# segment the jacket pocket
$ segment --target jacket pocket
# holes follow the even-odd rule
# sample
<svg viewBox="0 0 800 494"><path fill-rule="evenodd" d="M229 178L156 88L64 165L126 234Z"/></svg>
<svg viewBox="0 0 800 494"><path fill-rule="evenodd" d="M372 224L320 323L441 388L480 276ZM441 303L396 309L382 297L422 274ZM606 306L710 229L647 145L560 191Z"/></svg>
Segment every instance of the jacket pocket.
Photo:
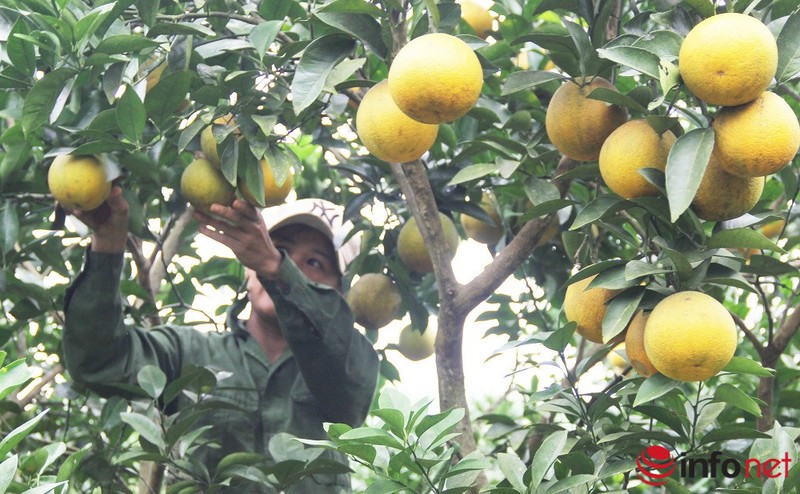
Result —
<svg viewBox="0 0 800 494"><path fill-rule="evenodd" d="M290 395L293 401L299 404L306 405L311 405L316 404L316 399L307 386L302 377L298 377L293 384Z"/></svg>

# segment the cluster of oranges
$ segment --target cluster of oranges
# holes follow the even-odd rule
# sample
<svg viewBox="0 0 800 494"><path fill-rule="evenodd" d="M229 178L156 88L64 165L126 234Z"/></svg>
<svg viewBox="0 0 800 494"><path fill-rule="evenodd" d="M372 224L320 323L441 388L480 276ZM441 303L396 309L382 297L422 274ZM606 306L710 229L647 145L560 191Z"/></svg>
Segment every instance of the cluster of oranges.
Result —
<svg viewBox="0 0 800 494"><path fill-rule="evenodd" d="M731 360L735 352L738 340L734 320L725 307L711 296L695 291L681 291L668 296L659 302L651 312L637 311L624 332L608 343L624 342L624 348L631 366L641 375L648 377L658 372L670 378L682 381L704 381L720 372ZM602 322L605 316L608 302L620 292L610 289L597 287L587 288L596 275L568 285L563 306L567 320L577 323L577 332L589 341L603 343Z"/></svg>
<svg viewBox="0 0 800 494"><path fill-rule="evenodd" d="M260 166L263 179L263 196L259 200L243 180L239 179L236 186L232 185L222 172L222 165L218 150L217 138L213 130L214 126L228 127L221 134L233 134L238 141L244 138L237 127L233 115L228 114L217 118L201 132L200 141L203 156L192 161L184 170L181 177L181 191L185 198L197 209L207 211L211 204L215 203L229 205L235 197L237 190L246 201L256 206L273 206L283 203L293 186L292 176L290 172L281 183L277 182L271 166L266 159L260 159Z"/></svg>
<svg viewBox="0 0 800 494"><path fill-rule="evenodd" d="M437 137L439 124L452 121L466 114L477 103L483 83L483 74L479 60L471 48L462 40L452 35L441 33L432 33L413 39L398 52L391 64L387 79L376 84L365 94L358 108L356 122L358 136L369 152L380 159L390 162L409 162L420 158L433 144Z"/></svg>
<svg viewBox="0 0 800 494"><path fill-rule="evenodd" d="M767 90L776 73L778 54L775 38L762 22L745 14L730 13L712 16L693 28L681 46L678 62L681 77L687 89L696 97L719 108L713 122L715 145L702 180L693 202L693 209L700 218L715 221L731 219L749 212L759 199L764 186L764 177L786 166L800 147L800 125L790 106L780 97ZM546 129L552 143L562 153L576 160L598 160L602 179L611 190L626 199L658 194L658 190L638 172L645 167L665 170L670 151L677 138L671 131L656 132L644 119L628 120L627 111L619 106L588 98L589 93L598 88L617 91L614 85L599 76L591 79L579 78L565 83L554 94L546 113Z"/></svg>
<svg viewBox="0 0 800 494"><path fill-rule="evenodd" d="M777 71L778 53L775 38L762 22L745 14L730 13L713 16L701 22L688 33L680 49L678 63L681 77L688 91L703 102L719 107L712 124L715 142L706 170L692 204L693 209L700 219L719 221L736 218L750 211L760 198L766 176L779 171L793 159L800 145L800 125L790 106L779 96L767 90ZM595 88L617 89L605 79L567 81L556 92L547 110L546 127L551 141L562 153L576 160L598 160L603 181L614 192L627 199L658 194L658 190L638 172L643 168L665 169L670 151L677 138L670 130L659 133L644 119L628 121L626 109L586 97ZM734 356L738 340L734 320L725 307L712 297L697 291L682 291L666 297L648 314L641 310L634 315L625 332L610 343L618 343L624 338L628 361L641 375L649 376L657 372L680 381L703 381L719 373ZM603 342L602 323L608 303L619 291L597 287L587 289L594 276L568 285L564 303L565 317L577 324L577 332L589 341Z"/></svg>

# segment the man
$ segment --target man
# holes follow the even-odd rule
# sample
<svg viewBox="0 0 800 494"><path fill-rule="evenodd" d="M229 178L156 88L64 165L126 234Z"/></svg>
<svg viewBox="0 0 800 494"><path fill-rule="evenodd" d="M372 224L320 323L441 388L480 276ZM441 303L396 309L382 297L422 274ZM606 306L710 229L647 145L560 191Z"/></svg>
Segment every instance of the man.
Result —
<svg viewBox="0 0 800 494"><path fill-rule="evenodd" d="M213 397L236 407L212 412L197 424L213 426L209 435L220 447L202 449L201 460L212 473L219 459L235 451L267 452L269 437L281 431L305 438L324 438L323 422L342 422L355 426L361 425L369 409L377 382L378 358L370 342L354 328L353 316L341 295L341 279L348 263L358 254L359 242L354 238L342 244L348 228L342 225L341 209L320 199L309 199L264 210L263 215L246 202L236 199L230 208L216 203L210 208L211 215L195 212L202 233L230 248L246 268L247 298L236 302L228 314L228 333L204 333L186 328L162 327L148 331L125 325L118 286L127 234L128 206L116 185L104 205L92 212L70 212L94 230L84 269L66 294L63 346L64 362L72 378L108 395L113 383L135 383L138 371L146 365L158 365L173 382L187 366L212 366L231 375L219 383ZM289 488L288 494L349 492L349 478L344 475L314 475ZM237 317L249 300L252 309L244 321Z"/></svg>

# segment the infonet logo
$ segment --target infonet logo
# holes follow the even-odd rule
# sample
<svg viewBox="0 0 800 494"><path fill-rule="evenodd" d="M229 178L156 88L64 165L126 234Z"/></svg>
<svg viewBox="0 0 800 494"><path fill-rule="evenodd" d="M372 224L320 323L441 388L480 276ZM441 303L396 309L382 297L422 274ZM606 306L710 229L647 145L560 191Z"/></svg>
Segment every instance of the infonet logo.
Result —
<svg viewBox="0 0 800 494"><path fill-rule="evenodd" d="M715 478L719 475L729 478L739 477L743 472L746 479L751 477L768 478L788 477L791 460L787 451L782 459L770 458L762 461L756 458L745 459L744 466L738 459L729 457L723 459L721 451L714 451L707 457L686 458L683 452L674 459L672 454L666 447L659 445L653 445L644 449L636 459L636 469L637 475L641 481L650 486L663 486L677 470L680 478Z"/></svg>
<svg viewBox="0 0 800 494"><path fill-rule="evenodd" d="M676 469L675 461L672 456L671 452L665 447L658 445L650 446L643 450L636 460L636 468L638 477L645 483L652 486L661 486L665 484Z"/></svg>

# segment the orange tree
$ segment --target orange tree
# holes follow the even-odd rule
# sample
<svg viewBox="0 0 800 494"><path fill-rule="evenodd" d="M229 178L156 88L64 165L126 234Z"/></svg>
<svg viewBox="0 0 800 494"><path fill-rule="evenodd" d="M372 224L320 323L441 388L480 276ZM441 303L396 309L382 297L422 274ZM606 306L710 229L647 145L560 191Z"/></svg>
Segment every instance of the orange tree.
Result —
<svg viewBox="0 0 800 494"><path fill-rule="evenodd" d="M678 472L663 480L670 491L709 491L718 487L772 493L798 486L798 327L796 173L800 16L793 1L648 2L544 0L487 2L495 21L488 37L462 20L458 3L346 0L303 2L288 0L182 2L54 0L6 0L0 8L0 189L1 397L0 488L7 491L132 489L140 461L153 460L184 476L172 489L216 489L237 479L284 487L303 474L337 467L321 464L289 438L276 436L271 468L249 457L233 457L212 472L193 469L191 415L167 416L162 404L183 391L200 395L216 378L203 368L184 382L164 387L157 369L142 369L138 402L98 399L66 381L58 357L65 287L81 268L86 232L55 204L45 177L56 155L100 155L131 206L129 260L121 287L130 321L147 326L218 321L221 307L194 306L196 296L211 289L231 297L243 273L226 257L201 262L180 178L184 168L205 149L231 186L242 180L257 197L263 189L264 158L278 184L291 173L298 197L322 196L346 205L346 216L368 233L354 273L388 273L399 286L412 326L424 331L433 312L439 317L436 350L440 414L391 392L380 394L370 428L329 427L330 440L310 446L340 449L365 468L371 492L458 492L484 485L494 492L648 491L635 473L636 459L657 443L698 464L713 451L738 461L786 458L781 467L728 476ZM370 155L354 132L356 111L367 88L387 78L394 58L406 43L430 32L458 35L477 55L484 78L479 100L464 116L441 122L429 152L408 163L388 163ZM586 373L605 357L639 309L648 313L667 297L681 291L702 291L724 305L738 345L704 381L676 380L657 372L647 378L628 369L600 384ZM497 322L491 333L507 335L521 366L553 365L562 377L515 388L507 397L523 404L521 412L505 403L478 417L466 401L461 342L468 314L486 299L494 305L478 317ZM503 223L490 265L470 283L457 283L438 213ZM432 273L413 272L398 257L399 226L414 217L432 262ZM589 323L562 312L566 285L592 278L588 288L608 291ZM702 356L702 325L643 341L672 355ZM509 276L523 281L528 289L516 295L494 294ZM658 320L703 321L690 304ZM717 23L690 43L687 36L705 18ZM383 377L399 378L381 347ZM747 92L726 84L737 73L746 81ZM717 170L722 178L702 184L706 170ZM770 102L748 106L757 97Z"/></svg>

